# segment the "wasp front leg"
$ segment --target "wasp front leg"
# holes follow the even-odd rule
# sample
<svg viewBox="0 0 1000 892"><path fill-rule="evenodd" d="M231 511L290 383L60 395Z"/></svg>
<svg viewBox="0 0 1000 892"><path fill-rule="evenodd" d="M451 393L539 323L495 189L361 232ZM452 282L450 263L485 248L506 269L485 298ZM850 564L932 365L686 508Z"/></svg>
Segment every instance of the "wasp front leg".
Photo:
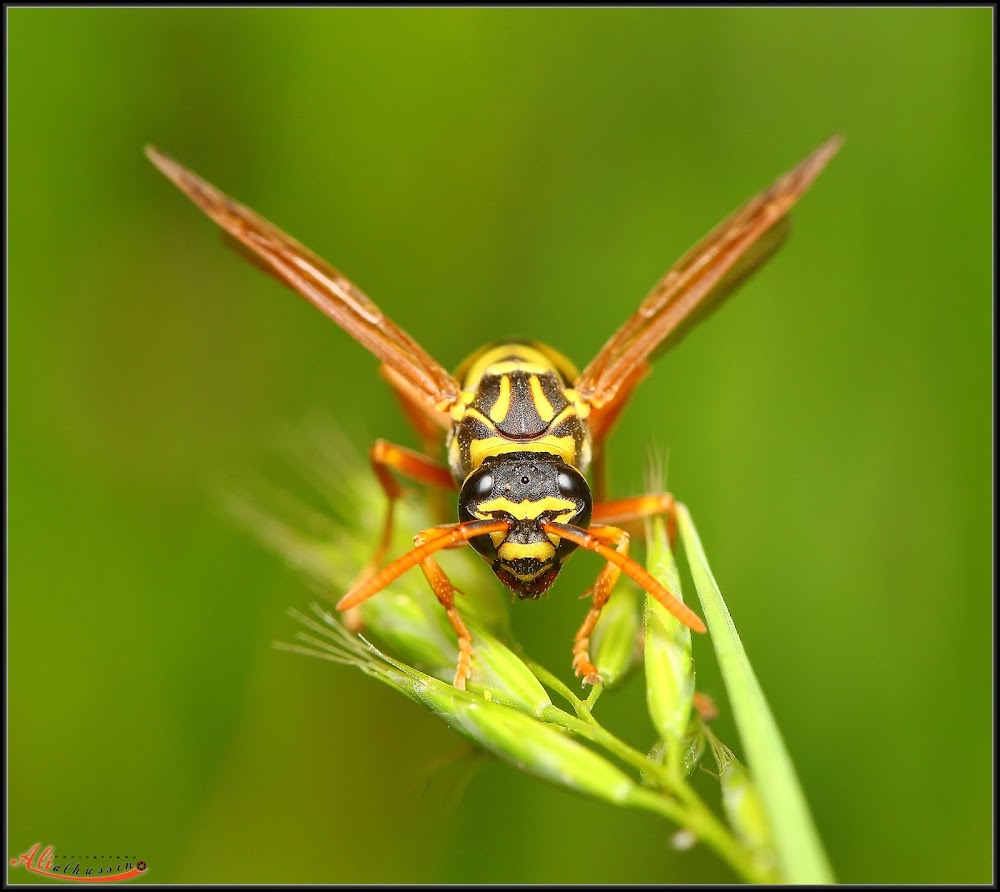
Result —
<svg viewBox="0 0 1000 892"><path fill-rule="evenodd" d="M337 603L337 610L352 611L367 599L377 594L408 570L419 564L435 595L445 610L458 639L459 654L454 685L464 689L466 680L470 677L473 649L471 636L454 603L455 589L441 567L431 556L439 550L458 547L478 536L509 531L509 525L506 521L481 520L430 528L414 536L414 548L356 585Z"/></svg>
<svg viewBox="0 0 1000 892"><path fill-rule="evenodd" d="M454 687L465 690L466 680L471 677L474 649L471 635L454 603L454 594L458 591L451 582L444 571L434 558L429 557L421 562L421 569L439 602L444 608L457 637L458 657L454 682ZM414 538L415 546L422 546L425 542L424 534L420 534Z"/></svg>
<svg viewBox="0 0 1000 892"><path fill-rule="evenodd" d="M589 656L590 639L601 612L621 572L625 573L686 626L696 632L703 633L708 630L700 617L667 589L644 568L628 556L629 534L620 528L596 523L588 530L571 525L550 521L541 526L546 534L566 539L580 547L598 553L608 562L592 588L592 606L583 624L575 636L573 665L577 675L584 675L584 683L599 683L601 679ZM610 508L598 515L605 518L611 515L611 509L625 513L631 519L661 512L672 498L665 494L661 496L641 497L616 503L606 503ZM593 515L598 516L596 507Z"/></svg>
<svg viewBox="0 0 1000 892"><path fill-rule="evenodd" d="M573 653L573 668L577 676L583 676L584 684L603 684L603 680L589 656L590 639L595 627L621 573L620 567L609 561L602 570L590 591L592 598L591 606L583 623L574 638ZM627 556L630 538L628 533L616 527L598 524L590 527L589 535L602 544L613 546L620 555Z"/></svg>
<svg viewBox="0 0 1000 892"><path fill-rule="evenodd" d="M667 518L667 530L671 547L675 544L677 528L676 515L676 501L670 493L659 493L608 501L595 504L592 516L594 523L589 532L599 541L615 548L618 553L627 556L630 539L628 532L607 524L639 520L664 513ZM592 590L592 606L583 624L574 639L573 666L577 676L583 675L585 683L593 684L602 683L602 679L589 657L590 638L602 611L620 575L620 568L609 562L602 571Z"/></svg>

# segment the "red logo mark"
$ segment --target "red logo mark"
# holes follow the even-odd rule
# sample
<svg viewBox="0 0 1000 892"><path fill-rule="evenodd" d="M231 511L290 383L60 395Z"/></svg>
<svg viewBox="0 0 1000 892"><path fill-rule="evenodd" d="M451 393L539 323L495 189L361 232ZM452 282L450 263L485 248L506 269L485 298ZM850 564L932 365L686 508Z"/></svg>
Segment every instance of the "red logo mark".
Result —
<svg viewBox="0 0 1000 892"><path fill-rule="evenodd" d="M83 882L114 882L132 879L144 873L148 867L144 861L134 863L130 860L120 861L116 864L84 865L79 861L71 858L62 863L55 863L54 846L48 846L42 851L40 843L36 843L31 849L17 857L10 860L11 867L23 866L29 871L49 878Z"/></svg>

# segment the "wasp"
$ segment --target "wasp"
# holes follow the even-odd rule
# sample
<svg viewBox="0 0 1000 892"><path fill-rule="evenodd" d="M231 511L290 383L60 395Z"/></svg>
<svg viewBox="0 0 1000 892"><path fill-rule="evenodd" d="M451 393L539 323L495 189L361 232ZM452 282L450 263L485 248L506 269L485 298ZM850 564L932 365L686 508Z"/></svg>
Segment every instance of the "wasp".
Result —
<svg viewBox="0 0 1000 892"><path fill-rule="evenodd" d="M273 225L151 146L145 150L152 163L225 231L231 243L257 265L310 301L381 361L380 369L423 442L423 453L378 439L370 451L371 466L388 500L382 534L371 561L336 607L347 611L380 592L402 574L418 564L455 630L459 651L454 683L461 689L472 673L473 639L454 603L456 590L433 555L468 543L487 561L498 578L520 599L536 599L551 586L568 557L579 548L597 553L606 562L590 590L591 608L574 638L572 667L587 685L603 682L589 655L590 638L606 601L623 572L694 632L706 632L703 620L629 556L630 534L619 525L661 513L675 530L675 500L669 492L605 501L603 490L603 442L638 384L649 373L651 360L673 344L776 252L788 235L788 213L842 144L836 135L721 223L685 254L656 284L640 306L581 372L559 351L535 341L507 341L486 346L469 357L451 375L339 271ZM418 532L412 550L383 566L393 530L394 505L404 492L396 474L435 488L458 491L458 521ZM443 445L446 464L432 457ZM586 476L595 479L596 499Z"/></svg>

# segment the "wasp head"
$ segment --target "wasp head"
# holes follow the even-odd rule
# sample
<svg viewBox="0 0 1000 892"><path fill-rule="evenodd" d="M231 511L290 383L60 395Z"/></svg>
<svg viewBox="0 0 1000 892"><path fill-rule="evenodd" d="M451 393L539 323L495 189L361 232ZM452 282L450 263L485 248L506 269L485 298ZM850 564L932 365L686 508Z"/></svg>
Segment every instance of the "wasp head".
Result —
<svg viewBox="0 0 1000 892"><path fill-rule="evenodd" d="M593 498L586 480L581 473L558 456L545 453L524 452L505 454L488 458L464 482L459 499L459 514L462 521L493 519L509 522L508 530L472 538L469 543L490 563L499 579L522 599L537 599L554 581L564 561L577 546L573 543L544 532L541 525L554 521L586 528L590 522Z"/></svg>

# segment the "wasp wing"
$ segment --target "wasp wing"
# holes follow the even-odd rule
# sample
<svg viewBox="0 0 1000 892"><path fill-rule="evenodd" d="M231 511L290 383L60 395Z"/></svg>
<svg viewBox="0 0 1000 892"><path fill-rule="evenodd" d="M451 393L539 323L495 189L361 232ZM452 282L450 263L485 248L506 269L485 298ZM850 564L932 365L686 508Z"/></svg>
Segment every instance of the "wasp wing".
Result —
<svg viewBox="0 0 1000 892"><path fill-rule="evenodd" d="M169 157L149 145L145 151L151 162L227 233L255 264L299 293L337 323L379 359L395 381L399 381L431 413L441 413L456 400L460 384L408 335L388 319L362 291L333 267L259 215L238 203Z"/></svg>
<svg viewBox="0 0 1000 892"><path fill-rule="evenodd" d="M788 232L787 213L808 188L840 146L843 138L836 135L718 226L682 257L655 286L637 310L604 346L580 376L575 386L582 398L598 409L612 402L622 385L637 382L646 361L674 344L698 321L716 307L771 256L782 244Z"/></svg>

